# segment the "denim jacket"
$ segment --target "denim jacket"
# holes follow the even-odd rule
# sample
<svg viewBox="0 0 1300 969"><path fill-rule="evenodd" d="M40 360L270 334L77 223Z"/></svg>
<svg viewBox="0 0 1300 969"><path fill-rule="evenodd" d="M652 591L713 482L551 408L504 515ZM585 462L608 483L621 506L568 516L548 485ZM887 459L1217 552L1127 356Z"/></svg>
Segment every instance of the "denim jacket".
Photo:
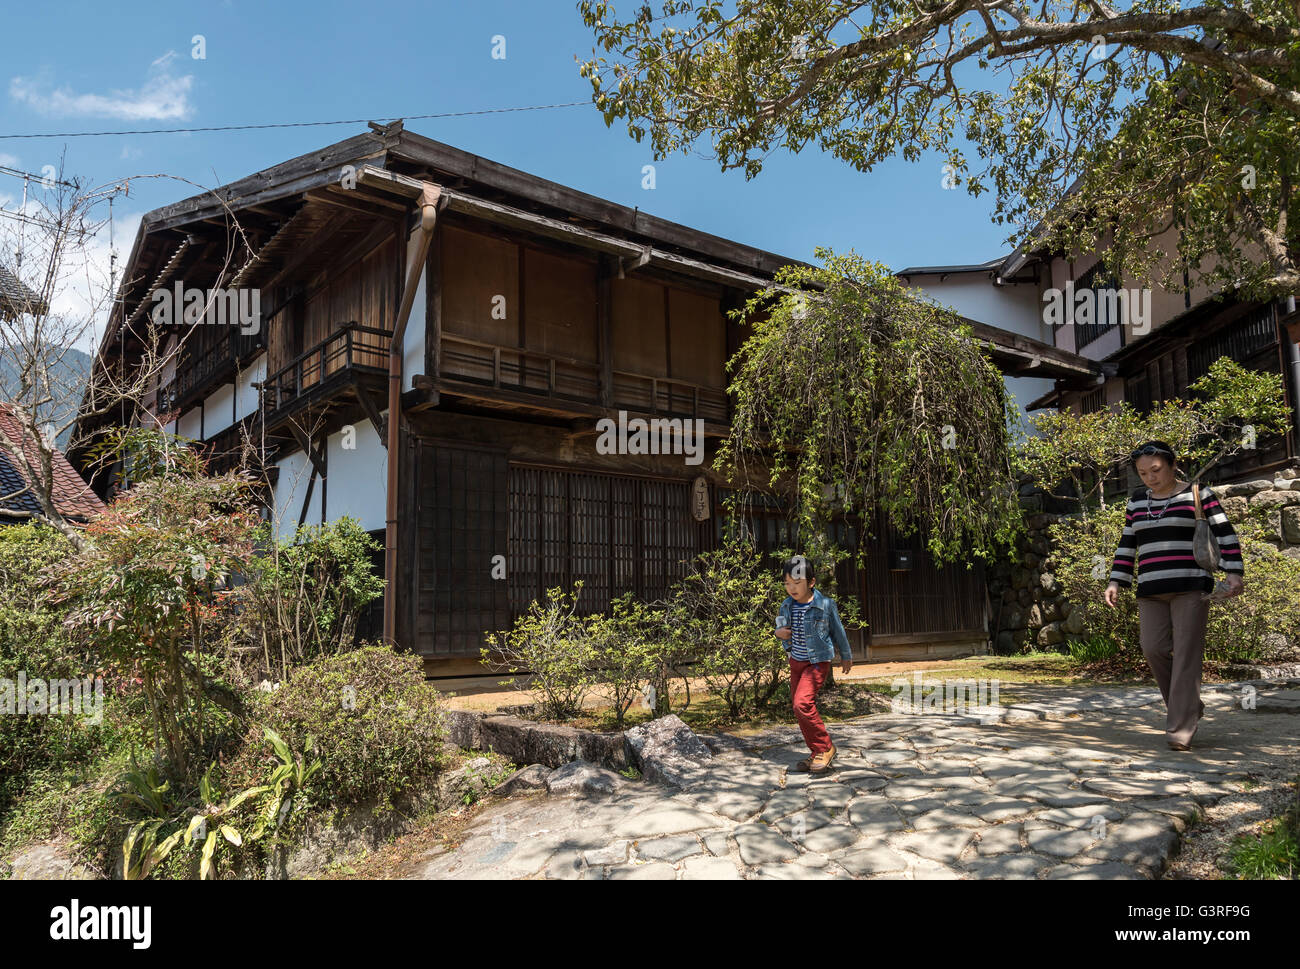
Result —
<svg viewBox="0 0 1300 969"><path fill-rule="evenodd" d="M837 647L843 661L852 660L851 648L834 601L821 593L819 589L813 589L813 597L805 615L806 643L810 663L833 662ZM792 622L792 598L788 596L780 606L780 615L784 617L788 629ZM789 654L791 649L790 640L779 640L784 650Z"/></svg>

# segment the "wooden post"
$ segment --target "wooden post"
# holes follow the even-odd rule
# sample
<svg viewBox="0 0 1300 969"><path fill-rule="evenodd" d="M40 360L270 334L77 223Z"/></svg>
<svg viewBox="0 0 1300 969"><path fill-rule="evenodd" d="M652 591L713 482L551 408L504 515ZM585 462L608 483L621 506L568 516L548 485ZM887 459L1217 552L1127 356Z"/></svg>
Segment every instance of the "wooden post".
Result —
<svg viewBox="0 0 1300 969"><path fill-rule="evenodd" d="M597 323L599 371L599 401L602 407L611 408L613 404L612 305L612 289L613 257L603 253L599 258L597 277Z"/></svg>

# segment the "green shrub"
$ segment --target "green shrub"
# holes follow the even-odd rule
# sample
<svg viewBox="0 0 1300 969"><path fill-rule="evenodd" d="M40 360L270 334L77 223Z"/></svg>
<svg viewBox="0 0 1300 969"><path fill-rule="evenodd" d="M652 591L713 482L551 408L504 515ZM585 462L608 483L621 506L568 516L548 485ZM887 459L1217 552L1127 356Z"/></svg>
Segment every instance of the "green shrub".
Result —
<svg viewBox="0 0 1300 969"><path fill-rule="evenodd" d="M789 665L784 650L771 632L772 622L785 596L777 571L765 567L761 558L748 542L740 540L724 544L721 548L702 554L673 592L668 620L677 638L694 644L695 671L704 677L711 692L723 699L731 716L736 719L767 706Z"/></svg>
<svg viewBox="0 0 1300 969"><path fill-rule="evenodd" d="M543 603L531 602L527 611L516 619L511 629L489 633L486 638L488 645L481 650L482 661L494 670L517 674L529 672L533 676L526 684L517 680L511 681L522 688L540 692L543 715L555 719L566 719L580 714L583 701L597 681L595 670L595 649L587 626L576 611L582 583L579 579L571 595L558 588L549 590Z"/></svg>
<svg viewBox="0 0 1300 969"><path fill-rule="evenodd" d="M312 803L337 807L375 801L380 806L391 806L394 797L408 791L421 789L440 772L445 762L443 747L447 732L438 693L425 682L422 659L415 655L395 652L391 647L374 645L319 659L296 670L293 679L258 702L253 716L276 730L295 751L304 749L309 737L314 740L314 756L322 760L322 769L306 790ZM261 726L257 726L246 744L243 767L232 771L232 787L260 783L262 766L247 767L247 753L262 751Z"/></svg>
<svg viewBox="0 0 1300 969"><path fill-rule="evenodd" d="M272 680L290 679L293 668L318 657L337 653L353 647L358 616L363 608L383 594L385 581L374 573L370 556L381 547L353 518L344 517L326 525L300 527L291 540L276 540L266 525L258 531L258 543L265 551L249 564L248 583L239 590L245 611L242 632L261 661L262 672Z"/></svg>
<svg viewBox="0 0 1300 969"><path fill-rule="evenodd" d="M63 612L44 600L41 571L74 551L69 540L50 526L28 523L0 526L0 677L12 682L16 702L19 675L46 680L93 679L98 674L83 651L77 649L63 630ZM0 818L29 785L33 773L52 766L86 763L113 732L103 719L98 725L80 715L0 715ZM106 695L105 707L114 700Z"/></svg>

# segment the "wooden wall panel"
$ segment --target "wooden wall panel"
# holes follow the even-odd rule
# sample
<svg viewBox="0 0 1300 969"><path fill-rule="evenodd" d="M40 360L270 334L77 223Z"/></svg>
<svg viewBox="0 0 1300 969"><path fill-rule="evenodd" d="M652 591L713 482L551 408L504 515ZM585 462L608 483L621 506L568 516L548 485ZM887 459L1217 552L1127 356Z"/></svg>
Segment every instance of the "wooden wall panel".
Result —
<svg viewBox="0 0 1300 969"><path fill-rule="evenodd" d="M508 580L491 578L492 556L506 553L508 516L506 505L507 462L502 452L451 447L420 440L417 450L418 553L415 581L416 642L418 651L425 656L478 656L485 632L509 626Z"/></svg>
<svg viewBox="0 0 1300 969"><path fill-rule="evenodd" d="M554 586L568 590L578 578L584 582L578 605L580 613L604 612L611 599L629 591L650 601L665 595L670 585L685 572L686 563L702 550L699 533L688 511L689 486L688 482L513 465L509 474L509 519L510 607L516 615Z"/></svg>
<svg viewBox="0 0 1300 969"><path fill-rule="evenodd" d="M554 254L525 248L526 345L528 349L546 354L567 357L595 364L599 359L597 337L597 280L595 263L565 258Z"/></svg>
<svg viewBox="0 0 1300 969"><path fill-rule="evenodd" d="M670 328L671 366L673 377L696 384L720 389L725 386L723 356L725 344L724 322L719 300L705 295L670 287L668 291Z"/></svg>
<svg viewBox="0 0 1300 969"><path fill-rule="evenodd" d="M632 278L611 280L613 306L612 321L613 369L619 371L624 371L656 377L668 377L667 340L664 313L665 308L664 287L660 284Z"/></svg>
<svg viewBox="0 0 1300 969"><path fill-rule="evenodd" d="M521 311L519 296L519 258L517 245L448 225L443 227L442 252L442 332L502 346L515 347L519 345L519 315ZM505 319L493 319L493 296L505 296Z"/></svg>

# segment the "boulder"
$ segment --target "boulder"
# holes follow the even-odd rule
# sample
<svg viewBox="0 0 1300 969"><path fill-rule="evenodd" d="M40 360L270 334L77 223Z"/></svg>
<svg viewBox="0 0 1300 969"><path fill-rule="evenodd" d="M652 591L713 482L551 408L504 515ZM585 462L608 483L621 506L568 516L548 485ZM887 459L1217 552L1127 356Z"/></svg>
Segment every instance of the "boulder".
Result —
<svg viewBox="0 0 1300 969"><path fill-rule="evenodd" d="M92 880L98 877L91 871L73 860L65 846L57 845L40 845L26 850L15 857L10 867L9 878L13 880Z"/></svg>
<svg viewBox="0 0 1300 969"><path fill-rule="evenodd" d="M448 739L458 747L466 749L480 749L481 743L481 723L484 718L484 714L480 712L446 709L443 713L448 729Z"/></svg>
<svg viewBox="0 0 1300 969"><path fill-rule="evenodd" d="M694 771L712 760L712 751L674 714L669 714L626 731L624 735L628 761L638 767L647 781L685 787Z"/></svg>
<svg viewBox="0 0 1300 969"><path fill-rule="evenodd" d="M1288 507L1282 510L1282 532L1284 540L1291 544L1300 544L1300 508Z"/></svg>
<svg viewBox="0 0 1300 969"><path fill-rule="evenodd" d="M547 789L547 780L553 770L541 764L534 764L520 769L490 791L491 796L507 797L522 793L528 793Z"/></svg>
<svg viewBox="0 0 1300 969"><path fill-rule="evenodd" d="M1053 622L1041 628L1038 633L1037 640L1038 644L1043 646L1059 644L1064 640L1060 622Z"/></svg>
<svg viewBox="0 0 1300 969"><path fill-rule="evenodd" d="M546 780L547 791L553 796L585 796L616 793L623 785L624 779L614 772L582 760L574 760L550 772Z"/></svg>
<svg viewBox="0 0 1300 969"><path fill-rule="evenodd" d="M1045 572L1040 575L1039 580L1040 586L1043 592L1051 595L1056 595L1059 591L1059 585L1054 575L1049 572Z"/></svg>
<svg viewBox="0 0 1300 969"><path fill-rule="evenodd" d="M1287 490L1283 491L1277 491L1269 490L1255 495L1250 501L1251 510L1261 508L1275 509L1290 506L1300 505L1300 492Z"/></svg>
<svg viewBox="0 0 1300 969"><path fill-rule="evenodd" d="M1235 496L1233 497L1226 497L1221 500L1221 505L1224 512L1233 522L1238 521L1246 514L1248 507L1248 499L1243 496Z"/></svg>

